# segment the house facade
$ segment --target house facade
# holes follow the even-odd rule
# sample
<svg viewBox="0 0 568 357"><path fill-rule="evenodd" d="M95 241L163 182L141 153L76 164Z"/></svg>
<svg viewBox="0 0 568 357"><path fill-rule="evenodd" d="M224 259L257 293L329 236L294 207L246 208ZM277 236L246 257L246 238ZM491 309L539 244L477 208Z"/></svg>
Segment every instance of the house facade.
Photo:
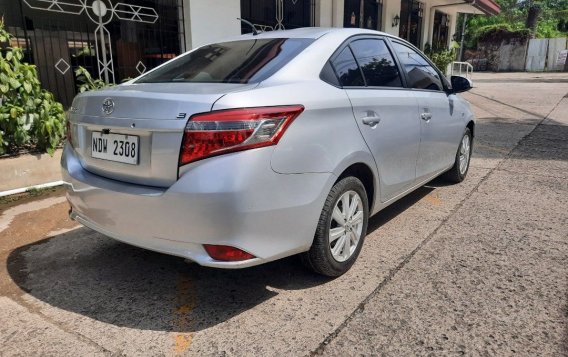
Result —
<svg viewBox="0 0 568 357"><path fill-rule="evenodd" d="M492 15L499 12L499 6L492 0L226 0L0 0L0 15L11 33L15 36L11 45L23 47L27 61L37 65L42 83L65 105L69 105L76 92L75 68L82 65L92 74L109 82L119 83L122 79L134 77L190 49L230 36L250 32L250 27L236 19L242 18L254 23L257 28L266 31L312 26L331 27L358 27L378 30L402 37L421 48L427 43L434 47L443 48L448 46L453 36L457 33L456 22L458 13L482 14Z"/></svg>

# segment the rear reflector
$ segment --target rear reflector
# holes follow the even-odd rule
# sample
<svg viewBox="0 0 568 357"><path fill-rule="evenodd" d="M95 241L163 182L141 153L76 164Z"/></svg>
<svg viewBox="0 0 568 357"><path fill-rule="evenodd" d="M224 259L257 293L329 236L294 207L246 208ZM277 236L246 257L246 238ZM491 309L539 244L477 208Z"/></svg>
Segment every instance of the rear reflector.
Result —
<svg viewBox="0 0 568 357"><path fill-rule="evenodd" d="M221 261L242 261L252 259L256 257L253 255L237 248L229 246L221 245L212 245L204 244L203 246L210 257L216 260Z"/></svg>
<svg viewBox="0 0 568 357"><path fill-rule="evenodd" d="M223 110L194 115L190 118L185 129L180 152L179 164L184 165L201 159L226 153L273 145L276 145L289 125L305 108L300 105L287 106L250 108Z"/></svg>

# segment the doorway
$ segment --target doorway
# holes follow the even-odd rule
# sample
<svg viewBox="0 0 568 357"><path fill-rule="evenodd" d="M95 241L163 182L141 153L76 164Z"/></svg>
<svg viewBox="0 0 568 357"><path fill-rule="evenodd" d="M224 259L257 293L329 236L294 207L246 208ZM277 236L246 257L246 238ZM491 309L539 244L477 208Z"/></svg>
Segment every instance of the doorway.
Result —
<svg viewBox="0 0 568 357"><path fill-rule="evenodd" d="M432 42L432 49L437 50L447 49L448 45L448 40L450 21L450 16L444 13L439 11L435 11L434 20Z"/></svg>
<svg viewBox="0 0 568 357"><path fill-rule="evenodd" d="M421 48L422 33L423 3L416 0L401 0L400 22L399 31L399 37L403 38L419 48Z"/></svg>
<svg viewBox="0 0 568 357"><path fill-rule="evenodd" d="M382 0L345 0L344 5L344 27L353 27L377 30L381 31L382 23L382 15L383 5Z"/></svg>
<svg viewBox="0 0 568 357"><path fill-rule="evenodd" d="M240 0L241 17L253 23L258 30L263 31L292 29L296 28L313 26L315 21L315 0ZM249 25L241 23L241 33L249 33L252 31Z"/></svg>

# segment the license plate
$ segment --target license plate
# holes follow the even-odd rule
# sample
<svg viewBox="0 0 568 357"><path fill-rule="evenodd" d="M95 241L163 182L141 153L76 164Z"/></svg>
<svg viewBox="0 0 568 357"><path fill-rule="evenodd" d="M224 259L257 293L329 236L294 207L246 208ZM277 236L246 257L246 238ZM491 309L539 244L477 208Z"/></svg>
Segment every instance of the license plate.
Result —
<svg viewBox="0 0 568 357"><path fill-rule="evenodd" d="M92 157L95 158L135 165L138 165L139 141L139 136L116 134L104 134L101 132L92 132Z"/></svg>

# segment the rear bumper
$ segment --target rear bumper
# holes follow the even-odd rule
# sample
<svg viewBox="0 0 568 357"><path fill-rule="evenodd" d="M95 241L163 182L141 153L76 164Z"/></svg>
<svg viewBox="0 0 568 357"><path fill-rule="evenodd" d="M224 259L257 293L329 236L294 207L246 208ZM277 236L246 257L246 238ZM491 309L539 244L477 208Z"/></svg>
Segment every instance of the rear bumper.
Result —
<svg viewBox="0 0 568 357"><path fill-rule="evenodd" d="M168 188L159 188L129 184L95 175L83 169L79 159L70 147L66 145L62 158L63 179L67 186L67 197L72 207L71 217L84 225L112 238L140 247L189 259L205 266L232 268L252 266L308 250L312 242L318 220L326 197L336 178L330 173L288 174L276 174L270 167L270 158L273 148L263 148L225 155L197 162L185 169L178 181ZM257 258L239 262L222 262L211 259L203 248L203 244L229 245L253 254Z"/></svg>

